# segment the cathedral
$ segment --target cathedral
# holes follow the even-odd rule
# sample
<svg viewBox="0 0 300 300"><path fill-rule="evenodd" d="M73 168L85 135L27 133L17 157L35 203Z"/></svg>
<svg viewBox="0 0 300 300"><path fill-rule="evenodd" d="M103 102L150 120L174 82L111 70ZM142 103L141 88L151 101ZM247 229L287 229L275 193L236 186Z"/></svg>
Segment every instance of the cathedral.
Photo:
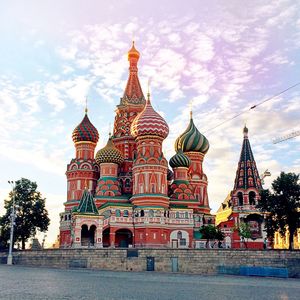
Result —
<svg viewBox="0 0 300 300"><path fill-rule="evenodd" d="M203 169L203 160L209 148L209 143L205 136L199 132L194 123L192 113L186 129L175 141L175 154L168 163L162 151L163 142L169 134L168 124L152 107L150 93L145 98L138 78L138 63L140 55L133 44L128 53L129 69L128 79L124 93L116 107L113 132L107 138L107 144L95 154L95 150L99 137L99 133L88 117L87 108L81 122L74 130L72 136L75 148L75 156L67 166L67 200L64 204L65 210L60 215L60 248L111 247L146 247L199 248L201 242L200 227L207 224L214 224L214 217L210 212L207 190L208 181Z"/></svg>

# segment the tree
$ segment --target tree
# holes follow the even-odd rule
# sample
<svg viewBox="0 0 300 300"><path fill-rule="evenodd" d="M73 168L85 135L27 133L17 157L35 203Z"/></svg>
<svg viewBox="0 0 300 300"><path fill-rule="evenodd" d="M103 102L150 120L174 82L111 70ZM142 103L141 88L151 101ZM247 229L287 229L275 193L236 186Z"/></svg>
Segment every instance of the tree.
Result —
<svg viewBox="0 0 300 300"><path fill-rule="evenodd" d="M219 227L216 227L215 239L219 240L218 241L218 248L222 248L222 242L220 241L223 241L225 237L225 235Z"/></svg>
<svg viewBox="0 0 300 300"><path fill-rule="evenodd" d="M300 189L299 176L294 173L287 173L281 172L280 176L272 182L272 191L268 190L262 190L260 195L261 199L257 206L261 211L266 213L266 224L267 235L272 241L277 230L283 237L288 229L289 233L289 249L293 249L293 238L297 230L300 226Z"/></svg>
<svg viewBox="0 0 300 300"><path fill-rule="evenodd" d="M251 238L251 233L249 224L244 222L240 222L239 225L235 226L233 230L238 232L238 234L240 237L245 246L246 249L247 247L247 243L249 238Z"/></svg>
<svg viewBox="0 0 300 300"><path fill-rule="evenodd" d="M12 210L13 200L13 196L15 201L15 212L16 214L14 232L14 241L20 241L23 249L25 249L25 244L28 239L36 234L37 229L42 232L46 232L47 231L50 220L48 216L48 212L45 207L45 200L37 189L37 185L36 182L32 182L27 179L23 178L15 182L15 189L9 193L9 199L5 201L4 208L5 206L6 212L0 221L1 231L1 235L7 242L9 238L10 224L10 215Z"/></svg>
<svg viewBox="0 0 300 300"><path fill-rule="evenodd" d="M223 240L225 236L224 235L220 228L218 228L213 225L208 225L206 226L202 226L199 231L202 235L203 238L207 240L206 244L206 248L208 248L210 239L211 240L215 240L216 239L219 241Z"/></svg>
<svg viewBox="0 0 300 300"><path fill-rule="evenodd" d="M202 226L199 231L202 235L203 239L205 239L207 240L206 244L206 248L208 248L209 244L209 241L215 239L215 235L216 231L215 226L211 225L206 225L208 226Z"/></svg>

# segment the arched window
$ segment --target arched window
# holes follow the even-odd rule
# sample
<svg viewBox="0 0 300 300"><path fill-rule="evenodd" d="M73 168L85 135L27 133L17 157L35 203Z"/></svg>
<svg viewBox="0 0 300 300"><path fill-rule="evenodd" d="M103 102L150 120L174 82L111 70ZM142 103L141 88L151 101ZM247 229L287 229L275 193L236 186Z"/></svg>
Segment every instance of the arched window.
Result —
<svg viewBox="0 0 300 300"><path fill-rule="evenodd" d="M127 178L125 181L125 187L130 187L130 179Z"/></svg>
<svg viewBox="0 0 300 300"><path fill-rule="evenodd" d="M119 209L118 208L115 212L116 217L121 217L121 213Z"/></svg>
<svg viewBox="0 0 300 300"><path fill-rule="evenodd" d="M154 214L153 210L149 210L149 217L153 217L154 215Z"/></svg>
<svg viewBox="0 0 300 300"><path fill-rule="evenodd" d="M185 212L185 218L188 219L189 217L188 212Z"/></svg>
<svg viewBox="0 0 300 300"><path fill-rule="evenodd" d="M253 179L254 178L250 177L249 176L248 181L249 186L253 186Z"/></svg>
<svg viewBox="0 0 300 300"><path fill-rule="evenodd" d="M179 212L176 212L176 218L180 219L178 218L180 218Z"/></svg>
<svg viewBox="0 0 300 300"><path fill-rule="evenodd" d="M144 218L144 210L141 210L140 214L142 218L143 216Z"/></svg>
<svg viewBox="0 0 300 300"><path fill-rule="evenodd" d="M252 205L256 205L256 203L255 199L256 195L254 191L250 191L249 194L249 204Z"/></svg>
<svg viewBox="0 0 300 300"><path fill-rule="evenodd" d="M180 231L178 231L177 235L177 239L182 239L182 232Z"/></svg>
<svg viewBox="0 0 300 300"><path fill-rule="evenodd" d="M67 215L65 215L64 220L67 221Z"/></svg>
<svg viewBox="0 0 300 300"><path fill-rule="evenodd" d="M238 197L238 206L243 206L243 195L240 191L237 195Z"/></svg>
<svg viewBox="0 0 300 300"><path fill-rule="evenodd" d="M124 210L123 216L126 217L128 217L128 210Z"/></svg>

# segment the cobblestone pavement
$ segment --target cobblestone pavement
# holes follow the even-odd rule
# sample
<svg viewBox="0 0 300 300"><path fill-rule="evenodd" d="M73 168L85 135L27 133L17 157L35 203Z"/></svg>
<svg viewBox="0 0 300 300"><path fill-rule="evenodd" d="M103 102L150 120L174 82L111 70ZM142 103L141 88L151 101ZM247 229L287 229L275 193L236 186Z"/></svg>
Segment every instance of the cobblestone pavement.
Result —
<svg viewBox="0 0 300 300"><path fill-rule="evenodd" d="M170 299L175 300L182 299L257 299L261 300L268 299L300 299L300 279L286 279L228 276L209 276L174 274L166 274L151 272L136 273L130 272L119 272L79 269L55 269L0 265L0 299L22 299L26 300L47 299L94 299L109 300L116 299L120 300L131 299L145 300L152 299Z"/></svg>

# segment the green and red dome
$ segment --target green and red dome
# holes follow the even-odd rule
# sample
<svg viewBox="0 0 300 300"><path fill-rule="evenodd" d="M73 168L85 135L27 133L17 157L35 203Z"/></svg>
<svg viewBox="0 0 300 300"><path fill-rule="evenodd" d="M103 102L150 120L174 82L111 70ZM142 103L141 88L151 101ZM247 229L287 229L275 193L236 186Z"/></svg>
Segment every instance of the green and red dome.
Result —
<svg viewBox="0 0 300 300"><path fill-rule="evenodd" d="M186 130L176 139L175 144L175 150L177 153L180 149L184 152L199 152L205 154L206 154L209 149L209 143L206 137L202 134L199 131L194 124L193 120L191 115L189 126L188 124L188 126Z"/></svg>
<svg viewBox="0 0 300 300"><path fill-rule="evenodd" d="M74 143L90 141L89 142L97 143L99 139L99 134L97 130L94 126L90 121L86 113L83 119L79 125L75 128L72 134L72 138Z"/></svg>
<svg viewBox="0 0 300 300"><path fill-rule="evenodd" d="M181 149L172 157L171 158L169 162L171 167L174 168L182 167L189 168L191 162L190 158L183 153Z"/></svg>

